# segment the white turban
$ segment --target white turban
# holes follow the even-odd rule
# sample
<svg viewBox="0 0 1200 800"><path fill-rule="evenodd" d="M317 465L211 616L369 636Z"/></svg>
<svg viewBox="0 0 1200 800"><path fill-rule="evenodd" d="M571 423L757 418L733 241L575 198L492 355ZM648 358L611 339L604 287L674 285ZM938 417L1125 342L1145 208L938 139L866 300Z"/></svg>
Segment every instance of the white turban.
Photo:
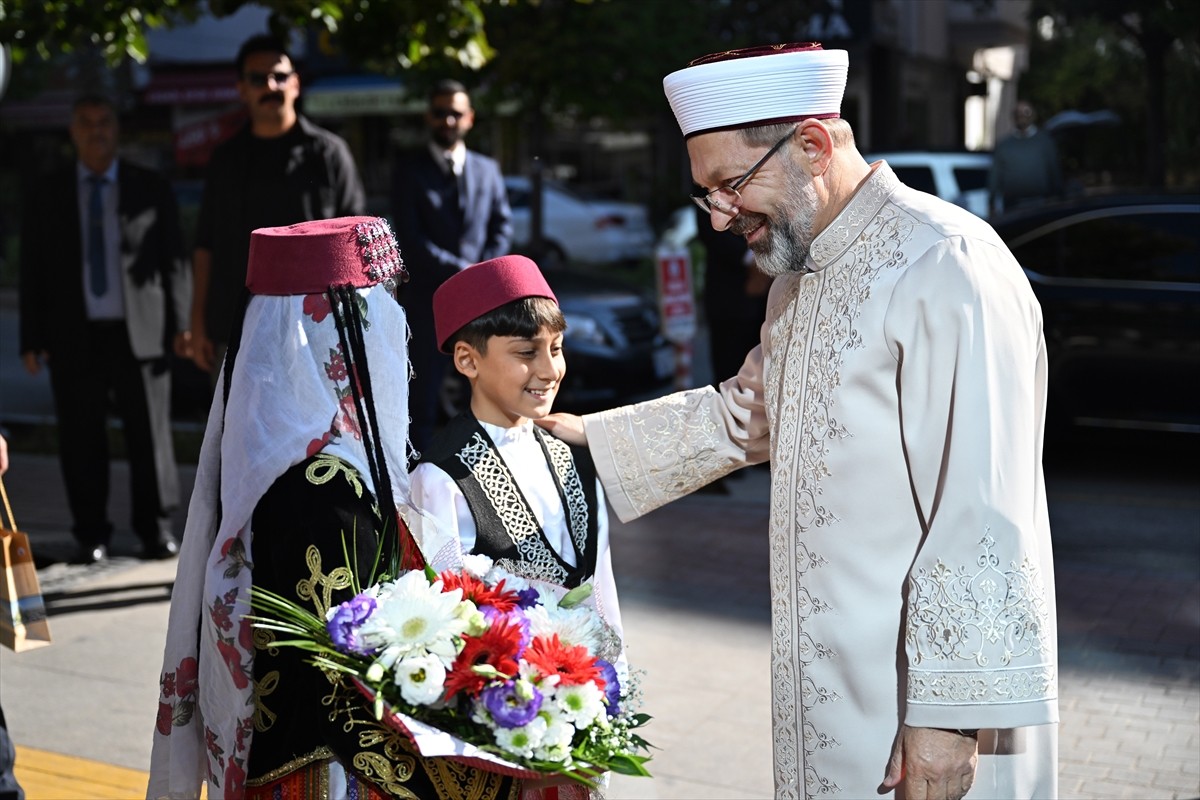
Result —
<svg viewBox="0 0 1200 800"><path fill-rule="evenodd" d="M685 137L709 131L794 121L806 118L839 116L848 73L848 53L843 50L823 50L817 42L768 46L729 51L696 59L688 67L670 74L664 80L664 91Z"/></svg>

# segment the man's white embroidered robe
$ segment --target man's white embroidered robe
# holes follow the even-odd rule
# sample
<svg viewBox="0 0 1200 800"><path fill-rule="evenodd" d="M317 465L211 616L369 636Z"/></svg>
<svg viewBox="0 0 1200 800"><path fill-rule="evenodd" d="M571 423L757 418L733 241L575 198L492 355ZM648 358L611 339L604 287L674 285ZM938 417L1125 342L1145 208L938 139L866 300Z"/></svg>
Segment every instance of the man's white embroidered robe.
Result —
<svg viewBox="0 0 1200 800"><path fill-rule="evenodd" d="M698 389L584 418L590 447L616 513L624 520L632 519L743 465L771 458L770 561L774 762L777 797L877 797L899 725L980 729L980 761L971 798L1051 797L1056 794L1057 730L1056 620L1050 536L1041 464L1046 365L1040 308L1018 264L988 224L961 209L902 185L887 164L878 164L844 210L814 241L806 269L774 281L761 340L739 373L719 388Z"/></svg>

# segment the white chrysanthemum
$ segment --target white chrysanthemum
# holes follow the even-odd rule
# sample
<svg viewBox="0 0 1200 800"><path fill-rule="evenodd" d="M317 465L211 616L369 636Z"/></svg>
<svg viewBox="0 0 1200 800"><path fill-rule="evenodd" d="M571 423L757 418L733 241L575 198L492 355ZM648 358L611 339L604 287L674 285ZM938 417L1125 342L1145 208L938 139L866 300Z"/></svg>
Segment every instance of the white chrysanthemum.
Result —
<svg viewBox="0 0 1200 800"><path fill-rule="evenodd" d="M558 686L553 693L553 702L564 718L580 730L590 725L600 716L605 714L604 695L593 682L569 686Z"/></svg>
<svg viewBox="0 0 1200 800"><path fill-rule="evenodd" d="M463 571L474 578L482 580L492 567L494 561L489 557L482 554L463 554L462 559Z"/></svg>
<svg viewBox="0 0 1200 800"><path fill-rule="evenodd" d="M505 588L510 591L519 592L529 588L530 584L528 580L522 576L516 574L497 566L493 566L486 574L483 578L484 582L490 586L497 586L503 579Z"/></svg>
<svg viewBox="0 0 1200 800"><path fill-rule="evenodd" d="M540 760L559 762L564 762L570 759L573 738L576 730L574 726L554 704L550 703L543 706L543 711L538 715L546 721L546 731L539 746L534 748L534 757Z"/></svg>
<svg viewBox="0 0 1200 800"><path fill-rule="evenodd" d="M446 674L446 668L438 657L431 654L409 655L399 661L394 667L394 682L399 688L403 699L415 705L428 705L437 701L442 696Z"/></svg>
<svg viewBox="0 0 1200 800"><path fill-rule="evenodd" d="M382 650L380 660L390 665L400 658L415 654L433 653L448 666L457 654L456 637L460 636L467 625L460 612L462 601L461 589L443 593L440 580L430 585L422 571L412 571L385 587L376 609L358 631L364 645Z"/></svg>
<svg viewBox="0 0 1200 800"><path fill-rule="evenodd" d="M596 612L589 607L561 608L556 604L552 606L538 606L527 610L527 617L530 622L532 636L550 638L556 634L565 646L584 646L592 656L600 656L606 651L605 644L607 638L606 627Z"/></svg>
<svg viewBox="0 0 1200 800"><path fill-rule="evenodd" d="M546 721L538 716L525 725L517 728L507 728L499 727L494 730L494 737L498 746L506 752L525 758L532 758L535 748L541 745L547 729Z"/></svg>

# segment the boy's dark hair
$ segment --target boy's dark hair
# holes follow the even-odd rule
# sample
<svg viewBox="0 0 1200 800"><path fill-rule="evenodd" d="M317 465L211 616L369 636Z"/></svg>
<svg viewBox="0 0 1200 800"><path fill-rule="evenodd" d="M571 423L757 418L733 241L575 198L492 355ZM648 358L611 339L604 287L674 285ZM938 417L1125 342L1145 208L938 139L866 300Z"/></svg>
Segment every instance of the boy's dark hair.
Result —
<svg viewBox="0 0 1200 800"><path fill-rule="evenodd" d="M495 336L505 336L532 338L545 327L557 334L566 329L566 321L557 303L547 297L526 297L508 303L483 314L460 328L447 342L448 348L452 351L455 344L461 340L481 353L486 353L488 340Z"/></svg>
<svg viewBox="0 0 1200 800"><path fill-rule="evenodd" d="M270 34L258 34L245 41L238 50L235 60L236 71L239 79L243 78L245 61L251 55L264 52L282 55L291 58L283 41L279 38Z"/></svg>

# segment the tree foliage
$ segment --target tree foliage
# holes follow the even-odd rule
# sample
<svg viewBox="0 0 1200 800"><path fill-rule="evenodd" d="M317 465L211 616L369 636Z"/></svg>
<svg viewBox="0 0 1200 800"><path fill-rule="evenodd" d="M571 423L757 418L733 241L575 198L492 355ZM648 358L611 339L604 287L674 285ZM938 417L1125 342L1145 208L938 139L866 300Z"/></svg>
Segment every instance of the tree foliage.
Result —
<svg viewBox="0 0 1200 800"><path fill-rule="evenodd" d="M693 0L542 0L536 3L498 7L488 15L488 35L498 55L476 77L506 99L519 101L524 107L539 107L572 113L584 118L603 117L616 121L641 117L663 104L662 78L694 57L724 49L801 38L813 10L825 7L825 0L721 0L712 3ZM429 60L430 69L454 66Z"/></svg>
<svg viewBox="0 0 1200 800"><path fill-rule="evenodd" d="M98 49L113 66L127 57L143 62L148 56L147 30L193 20L206 11L217 17L229 16L245 5L257 5L272 11L271 26L277 33L317 26L337 35L347 51L361 55L361 60L394 66L409 66L431 57L444 57L478 69L493 55L485 33L485 9L515 4L528 0L254 0L23 0L0 0L0 41L10 45L16 63L34 56L42 59L87 48Z"/></svg>
<svg viewBox="0 0 1200 800"><path fill-rule="evenodd" d="M1151 186L1196 181L1200 150L1200 112L1194 100L1200 81L1200 4L1186 0L1035 0L1031 9L1033 35L1030 70L1022 82L1023 93L1045 114L1068 108L1085 110L1112 109L1122 117L1121 129L1105 143L1098 155L1106 169L1127 170ZM1129 147L1131 140L1145 142L1141 149Z"/></svg>

